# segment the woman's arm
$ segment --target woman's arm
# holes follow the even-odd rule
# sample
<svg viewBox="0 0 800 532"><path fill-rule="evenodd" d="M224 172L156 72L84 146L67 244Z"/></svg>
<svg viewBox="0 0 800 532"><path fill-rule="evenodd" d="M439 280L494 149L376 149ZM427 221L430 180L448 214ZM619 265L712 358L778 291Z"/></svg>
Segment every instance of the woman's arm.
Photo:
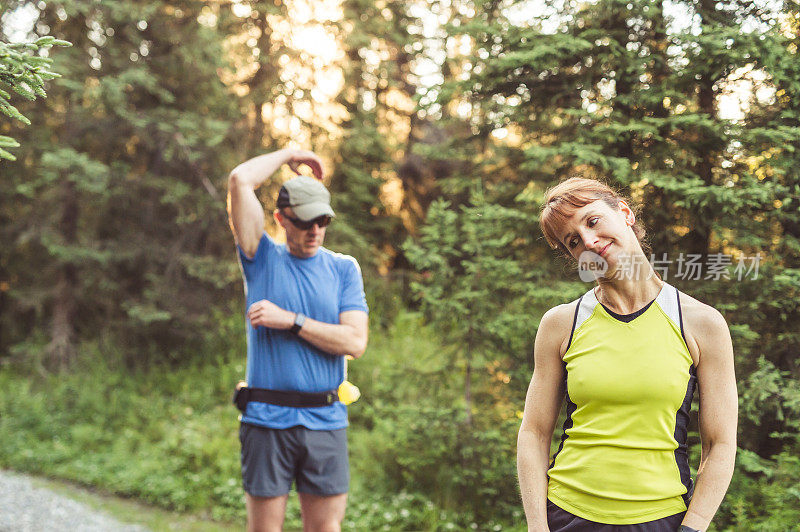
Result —
<svg viewBox="0 0 800 532"><path fill-rule="evenodd" d="M517 464L520 489L529 531L548 532L546 506L550 444L554 427L564 395L564 369L561 357L566 349L572 324L575 304L564 304L550 310L543 316L536 335L534 351L534 371L527 393L523 417L518 436Z"/></svg>
<svg viewBox="0 0 800 532"><path fill-rule="evenodd" d="M698 352L697 370L700 402L699 425L701 440L701 458L694 494L682 524L697 530L706 530L724 497L732 477L737 447L736 438L738 411L738 401L734 368L733 348L728 327L723 316L713 308L690 298L684 306L686 331L696 344Z"/></svg>

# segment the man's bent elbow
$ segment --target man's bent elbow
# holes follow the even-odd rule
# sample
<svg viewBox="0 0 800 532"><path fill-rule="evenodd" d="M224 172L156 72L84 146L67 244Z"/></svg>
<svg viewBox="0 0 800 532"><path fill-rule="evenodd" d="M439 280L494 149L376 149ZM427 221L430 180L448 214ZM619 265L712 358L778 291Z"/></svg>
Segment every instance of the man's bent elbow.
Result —
<svg viewBox="0 0 800 532"><path fill-rule="evenodd" d="M366 342L365 342L357 344L349 355L353 357L354 359L358 359L362 357L366 350Z"/></svg>
<svg viewBox="0 0 800 532"><path fill-rule="evenodd" d="M228 189L230 190L235 188L239 186L240 182L240 177L238 174L236 169L233 169L228 176Z"/></svg>
<svg viewBox="0 0 800 532"><path fill-rule="evenodd" d="M237 190L245 191L246 190L253 190L256 186L251 182L251 178L246 172L243 176L238 166L228 174L228 191Z"/></svg>
<svg viewBox="0 0 800 532"><path fill-rule="evenodd" d="M367 338L359 338L355 340L350 348L350 352L346 354L352 356L355 360L359 358L365 353L367 345Z"/></svg>

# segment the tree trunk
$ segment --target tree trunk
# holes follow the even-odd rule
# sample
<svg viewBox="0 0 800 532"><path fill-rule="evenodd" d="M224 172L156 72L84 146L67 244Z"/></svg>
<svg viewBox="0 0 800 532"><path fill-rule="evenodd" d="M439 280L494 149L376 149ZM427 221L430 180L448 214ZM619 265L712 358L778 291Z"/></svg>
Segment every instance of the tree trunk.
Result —
<svg viewBox="0 0 800 532"><path fill-rule="evenodd" d="M7 299L6 292L9 288L8 274L0 265L0 316L5 316L8 311L6 310L7 304ZM0 318L0 353L7 353L4 330L5 322Z"/></svg>
<svg viewBox="0 0 800 532"><path fill-rule="evenodd" d="M709 252L711 236L711 227L709 221L714 219L714 215L701 210L696 213L692 223L693 229L684 237L685 247L689 253L705 254ZM699 112L707 115L713 120L716 114L716 105L714 85L715 81L712 72L704 72L697 83L698 93L698 108ZM702 151L699 155L699 160L695 168L696 173L707 187L713 184L713 167L719 155L707 147L701 147ZM703 29L710 28L715 24L716 0L701 0L698 11L701 16Z"/></svg>
<svg viewBox="0 0 800 532"><path fill-rule="evenodd" d="M657 0L654 5L651 30L646 41L647 47L650 51L650 68L652 75L652 87L668 87L672 73L669 64L669 58L667 52L669 44L669 38L666 31L666 22L662 0ZM651 228L665 228L675 225L674 214L669 206L670 200L662 187L648 186L645 190L643 205L649 205L643 214L645 218L645 226ZM674 238L670 238L672 231L655 231L649 235L648 239L651 243L653 252L661 253L673 250ZM659 152L672 151L667 139L671 136L671 128L666 121L659 128L659 138L664 139L653 151ZM655 104L647 113L658 119L667 119L670 115L663 99ZM658 169L664 171L668 170L663 161L657 161Z"/></svg>
<svg viewBox="0 0 800 532"><path fill-rule="evenodd" d="M637 83L635 66L630 64L631 60L624 54L617 58L618 62L615 79L615 88L616 96L613 101L613 106L618 122L628 124L637 119L635 107L631 103L632 94ZM616 7L609 15L609 19L601 24L601 28L609 33L612 39L617 41L620 48L625 48L630 41L630 32L627 25L627 15L624 8ZM633 160L633 152L634 134L630 133L621 134L613 145L617 157Z"/></svg>
<svg viewBox="0 0 800 532"><path fill-rule="evenodd" d="M58 270L51 322L51 341L47 348L47 358L48 366L52 368L65 369L72 363L75 358L76 352L74 343L75 337L75 330L74 325L76 305L74 292L77 280L77 269L73 262L67 261L61 265ZM64 245L69 246L75 243L77 231L77 222L79 210L75 185L68 177L62 175L61 179L62 195L62 210L60 220L60 228Z"/></svg>
<svg viewBox="0 0 800 532"><path fill-rule="evenodd" d="M253 99L251 103L253 116L248 137L248 155L257 153L263 150L266 131L266 125L263 118L263 108L265 97L264 88L276 81L276 71L271 62L270 53L272 46L272 31L267 21L267 13L256 7L258 14L256 24L259 30L257 45L261 53L258 62L258 68L247 84L250 90L248 97Z"/></svg>
<svg viewBox="0 0 800 532"><path fill-rule="evenodd" d="M471 375L472 371L471 364L471 349L469 345L467 347L465 363L465 386L464 390L465 408L465 424L467 427L471 427L473 421L471 411L472 404L471 381Z"/></svg>

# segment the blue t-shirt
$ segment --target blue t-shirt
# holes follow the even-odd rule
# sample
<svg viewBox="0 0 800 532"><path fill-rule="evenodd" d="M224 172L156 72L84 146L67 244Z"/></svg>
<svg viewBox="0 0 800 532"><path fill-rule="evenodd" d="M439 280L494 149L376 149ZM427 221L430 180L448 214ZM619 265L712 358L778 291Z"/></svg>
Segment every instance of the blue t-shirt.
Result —
<svg viewBox="0 0 800 532"><path fill-rule="evenodd" d="M354 310L368 311L360 269L354 258L333 252L321 247L312 258L300 258L292 255L284 244L277 244L264 232L255 255L251 260L239 249L239 259L245 282L246 309L256 302L265 299L286 310L301 313L319 322L339 324L339 313ZM270 329L261 326L254 328L246 319L247 339L247 382L249 387L291 391L318 392L337 389L344 379L344 357L326 353L287 330ZM242 418L243 422L278 429L301 425L313 430L334 430L348 426L346 406L340 402L325 407L295 408L250 401Z"/></svg>

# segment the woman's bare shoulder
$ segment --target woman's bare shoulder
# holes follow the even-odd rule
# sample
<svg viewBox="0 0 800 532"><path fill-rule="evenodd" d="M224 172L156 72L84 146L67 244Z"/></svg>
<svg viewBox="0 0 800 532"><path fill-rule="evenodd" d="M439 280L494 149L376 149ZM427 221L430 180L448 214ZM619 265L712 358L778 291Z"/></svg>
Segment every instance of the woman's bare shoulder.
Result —
<svg viewBox="0 0 800 532"><path fill-rule="evenodd" d="M567 346L574 322L576 309L578 301L573 301L552 308L547 311L542 318L537 335L544 335L548 344L554 347L558 347L559 356L563 356Z"/></svg>
<svg viewBox="0 0 800 532"><path fill-rule="evenodd" d="M693 297L681 292L680 296L683 326L685 338L694 362L698 366L703 354L707 355L715 350L721 344L730 344L730 332L724 316L715 308Z"/></svg>
<svg viewBox="0 0 800 532"><path fill-rule="evenodd" d="M566 326L571 327L574 317L578 300L558 305L548 310L542 317L542 324L546 321L549 327L559 328Z"/></svg>
<svg viewBox="0 0 800 532"><path fill-rule="evenodd" d="M715 308L681 291L680 298L682 315L685 326L690 326L696 329L697 327L708 328L717 328L724 326L727 330L727 324L722 314Z"/></svg>

